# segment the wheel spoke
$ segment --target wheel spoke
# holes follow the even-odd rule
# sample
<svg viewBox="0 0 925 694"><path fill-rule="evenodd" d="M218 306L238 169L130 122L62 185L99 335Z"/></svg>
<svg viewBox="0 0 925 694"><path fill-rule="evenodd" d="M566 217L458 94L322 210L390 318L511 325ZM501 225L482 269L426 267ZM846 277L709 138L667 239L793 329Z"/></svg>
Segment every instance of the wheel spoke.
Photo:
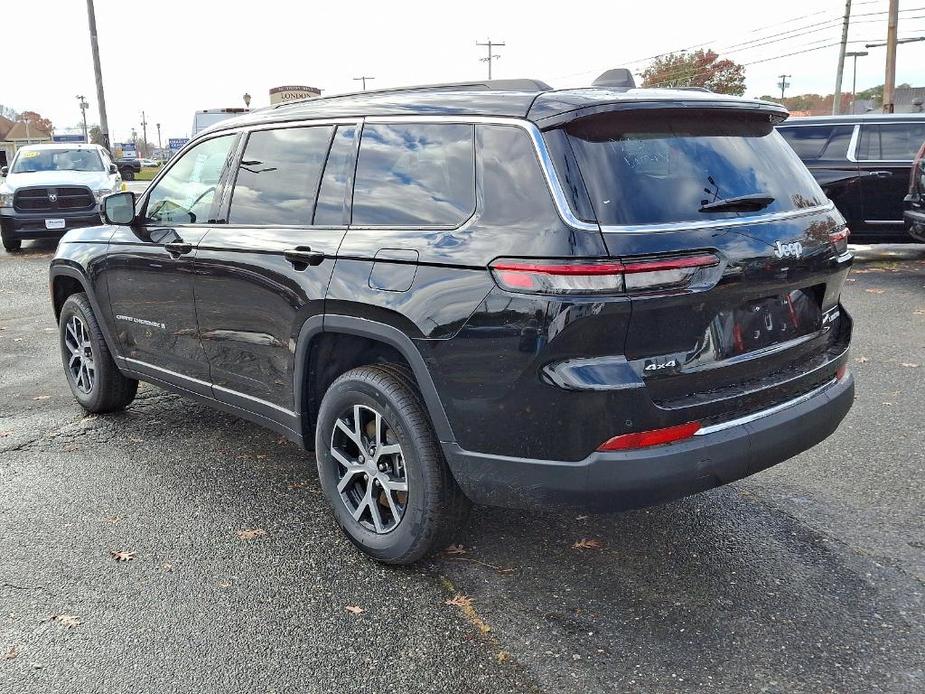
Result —
<svg viewBox="0 0 925 694"><path fill-rule="evenodd" d="M348 469L356 464L356 462L351 460L335 447L331 445L330 451L333 457L343 466Z"/></svg>
<svg viewBox="0 0 925 694"><path fill-rule="evenodd" d="M396 523L401 519L401 514L393 497L392 490L388 487L383 487L384 494L395 523Z"/></svg>
<svg viewBox="0 0 925 694"><path fill-rule="evenodd" d="M377 448L376 462L381 456L385 456L399 454L401 453L401 448L399 444L386 444Z"/></svg>
<svg viewBox="0 0 925 694"><path fill-rule="evenodd" d="M402 481L389 479L385 482L385 486L391 491L406 492L408 491L408 485L406 481Z"/></svg>
<svg viewBox="0 0 925 694"><path fill-rule="evenodd" d="M356 475L365 471L365 467L358 465L351 465L348 469L340 481L337 488L339 493L343 493L344 489L351 483Z"/></svg>
<svg viewBox="0 0 925 694"><path fill-rule="evenodd" d="M354 519L358 521L362 515L364 511L367 506L371 505L371 501L370 492L371 487L367 487L366 493L358 504L356 509L352 513Z"/></svg>
<svg viewBox="0 0 925 694"><path fill-rule="evenodd" d="M355 431L351 430L343 420L340 419L336 420L335 427L343 433L362 450L362 442Z"/></svg>
<svg viewBox="0 0 925 694"><path fill-rule="evenodd" d="M369 504L370 514L372 518L375 529L377 533L382 533L384 530L384 526L382 520L380 511L377 500L370 499ZM369 489L371 493L372 483L370 483ZM396 517L396 524L398 519Z"/></svg>

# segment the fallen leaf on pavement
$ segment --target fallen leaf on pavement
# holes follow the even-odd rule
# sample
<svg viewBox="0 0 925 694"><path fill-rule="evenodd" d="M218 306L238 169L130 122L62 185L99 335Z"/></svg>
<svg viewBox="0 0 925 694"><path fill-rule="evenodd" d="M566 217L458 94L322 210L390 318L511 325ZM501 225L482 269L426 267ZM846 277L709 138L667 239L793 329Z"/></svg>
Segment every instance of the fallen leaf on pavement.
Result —
<svg viewBox="0 0 925 694"><path fill-rule="evenodd" d="M867 356L862 356L855 359L855 362L860 363L866 363L870 361L870 360Z"/></svg>
<svg viewBox="0 0 925 694"><path fill-rule="evenodd" d="M52 620L69 629L79 626L81 623L80 619L74 615L60 614L52 616Z"/></svg>
<svg viewBox="0 0 925 694"><path fill-rule="evenodd" d="M918 368L920 364L914 363L903 362L901 365L902 367L911 368Z"/></svg>
<svg viewBox="0 0 925 694"><path fill-rule="evenodd" d="M584 538L575 542L572 546L573 549L583 550L590 549L599 550L603 548L603 543L599 540L591 538Z"/></svg>
<svg viewBox="0 0 925 694"><path fill-rule="evenodd" d="M103 519L106 522L111 524L115 524L122 520L122 517L118 515L113 515L115 516L110 516Z"/></svg>
<svg viewBox="0 0 925 694"><path fill-rule="evenodd" d="M877 294L881 294L885 293L886 289L876 288L867 288L865 291L869 293Z"/></svg>
<svg viewBox="0 0 925 694"><path fill-rule="evenodd" d="M925 315L925 309L919 309L914 311L913 310L913 315Z"/></svg>
<svg viewBox="0 0 925 694"><path fill-rule="evenodd" d="M130 551L121 550L119 551L111 551L110 553L113 559L118 562L125 562L133 560L136 556L136 552Z"/></svg>
<svg viewBox="0 0 925 694"><path fill-rule="evenodd" d="M45 400L50 399L51 395L39 395L41 396L36 396L32 398L34 401Z"/></svg>
<svg viewBox="0 0 925 694"><path fill-rule="evenodd" d="M507 662L510 658L510 653L501 649L496 656L497 662L502 663Z"/></svg>
<svg viewBox="0 0 925 694"><path fill-rule="evenodd" d="M250 541L258 538L262 536L266 535L266 531L260 528L253 529L248 529L237 531L237 535L239 539L246 541Z"/></svg>
<svg viewBox="0 0 925 694"><path fill-rule="evenodd" d="M18 646L14 644L9 647L3 655L3 660L12 660L18 656Z"/></svg>
<svg viewBox="0 0 925 694"><path fill-rule="evenodd" d="M168 562L165 562L161 567L163 571L167 572L171 572L173 571L173 567L172 563Z"/></svg>
<svg viewBox="0 0 925 694"><path fill-rule="evenodd" d="M307 487L307 482L293 482L288 485L288 489L293 490L301 489Z"/></svg>
<svg viewBox="0 0 925 694"><path fill-rule="evenodd" d="M359 615L365 612L365 610L358 606L350 605L345 606L345 610L349 612L354 615Z"/></svg>
<svg viewBox="0 0 925 694"><path fill-rule="evenodd" d="M446 554L451 555L462 555L467 553L467 551L462 544L452 544L444 550Z"/></svg>
<svg viewBox="0 0 925 694"><path fill-rule="evenodd" d="M463 594L459 593L452 598L445 601L445 604L465 608L472 607L472 598Z"/></svg>

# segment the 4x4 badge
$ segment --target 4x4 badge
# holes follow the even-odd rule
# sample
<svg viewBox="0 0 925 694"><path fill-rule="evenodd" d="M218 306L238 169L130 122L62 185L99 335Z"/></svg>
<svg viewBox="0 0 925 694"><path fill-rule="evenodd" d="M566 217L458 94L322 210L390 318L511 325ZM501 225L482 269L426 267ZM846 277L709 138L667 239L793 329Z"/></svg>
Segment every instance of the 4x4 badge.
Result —
<svg viewBox="0 0 925 694"><path fill-rule="evenodd" d="M778 240L775 244L774 254L777 258L782 259L788 257L798 258L802 256L803 252L803 245L799 242L795 242L784 244Z"/></svg>

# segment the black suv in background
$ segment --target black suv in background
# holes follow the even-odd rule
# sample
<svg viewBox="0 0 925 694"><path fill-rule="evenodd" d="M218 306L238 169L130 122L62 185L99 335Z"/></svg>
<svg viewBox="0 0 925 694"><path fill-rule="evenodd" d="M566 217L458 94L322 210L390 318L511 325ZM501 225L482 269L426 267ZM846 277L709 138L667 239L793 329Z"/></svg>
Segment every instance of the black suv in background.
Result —
<svg viewBox="0 0 925 694"><path fill-rule="evenodd" d="M866 115L793 118L777 128L803 161L846 219L854 240L869 242L910 242L909 224L903 220L904 197L907 193L912 163L916 153L925 142L925 114L871 114Z"/></svg>
<svg viewBox="0 0 925 694"><path fill-rule="evenodd" d="M592 88L555 91L540 82L524 80L373 92L288 103L222 122L187 144L141 196L123 192L104 199L104 226L68 233L51 265L51 291L66 376L77 401L90 412L105 412L128 406L141 379L267 426L314 452L321 484L339 525L359 548L384 562L407 563L450 541L473 502L520 507L565 504L599 512L656 503L733 481L794 456L830 435L851 407L854 385L846 366L852 322L838 300L850 263L844 220L773 127L788 115L777 105L702 92L636 89L608 79Z"/></svg>

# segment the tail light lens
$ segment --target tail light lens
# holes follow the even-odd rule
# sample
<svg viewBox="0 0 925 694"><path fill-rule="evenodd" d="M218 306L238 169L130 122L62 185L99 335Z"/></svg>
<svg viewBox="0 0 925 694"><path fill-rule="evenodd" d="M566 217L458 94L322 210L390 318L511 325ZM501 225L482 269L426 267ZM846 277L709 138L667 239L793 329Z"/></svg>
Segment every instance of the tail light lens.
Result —
<svg viewBox="0 0 925 694"><path fill-rule="evenodd" d="M642 448L665 444L693 437L701 427L700 423L695 421L679 425L641 432L629 433L616 436L603 443L597 450L602 451L610 451Z"/></svg>
<svg viewBox="0 0 925 694"><path fill-rule="evenodd" d="M830 232L829 236L831 241L835 247L836 251L840 254L846 253L848 249L847 244L850 230L845 226L837 230Z"/></svg>
<svg viewBox="0 0 925 694"><path fill-rule="evenodd" d="M614 294L684 287L689 284L696 273L702 269L719 265L720 259L710 253L684 256L637 259L622 262L614 260L574 262L554 260L531 261L525 260L501 259L491 264L492 274L500 287L508 291L556 295L579 294Z"/></svg>

